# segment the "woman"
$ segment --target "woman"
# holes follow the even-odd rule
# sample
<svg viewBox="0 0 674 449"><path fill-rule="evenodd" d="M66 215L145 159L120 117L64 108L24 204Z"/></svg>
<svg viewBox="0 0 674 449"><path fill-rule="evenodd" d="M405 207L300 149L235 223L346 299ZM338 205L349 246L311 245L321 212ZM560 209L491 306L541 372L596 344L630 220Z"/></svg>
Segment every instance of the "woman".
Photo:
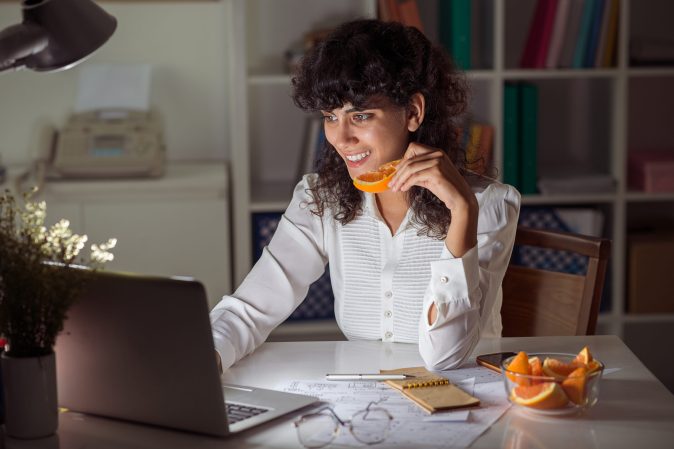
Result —
<svg viewBox="0 0 674 449"><path fill-rule="evenodd" d="M459 366L470 354L480 336L500 336L501 283L512 249L519 210L519 194L514 188L470 173L465 168L465 157L457 143L456 120L466 109L466 85L447 57L415 28L372 20L360 20L341 25L327 39L308 52L293 80L293 100L304 111L320 111L324 118L326 142L317 173L303 176L269 246L234 295L225 297L210 313L216 347L224 369L254 350L303 300L310 284L320 276L329 262L337 322L347 338L417 343L423 360L430 369L447 369ZM386 192L374 194L360 192L352 185L352 179L385 163L402 158Z"/></svg>

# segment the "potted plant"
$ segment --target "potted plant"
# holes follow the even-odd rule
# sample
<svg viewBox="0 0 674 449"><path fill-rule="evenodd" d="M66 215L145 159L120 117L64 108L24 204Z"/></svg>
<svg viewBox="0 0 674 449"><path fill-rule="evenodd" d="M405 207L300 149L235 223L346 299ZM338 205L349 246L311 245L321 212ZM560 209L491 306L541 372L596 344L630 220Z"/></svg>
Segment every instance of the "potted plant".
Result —
<svg viewBox="0 0 674 449"><path fill-rule="evenodd" d="M0 332L7 342L2 359L2 371L5 400L5 430L7 435L19 438L39 438L54 434L58 424L54 346L58 333L62 330L68 309L76 299L88 276L114 257L109 251L117 242L111 238L107 243L91 246L91 253L86 260L79 255L87 240L87 236L74 234L70 229L68 220L62 220L49 227L45 226L46 203L30 201L37 189L25 194L21 204L7 191L0 198Z"/></svg>

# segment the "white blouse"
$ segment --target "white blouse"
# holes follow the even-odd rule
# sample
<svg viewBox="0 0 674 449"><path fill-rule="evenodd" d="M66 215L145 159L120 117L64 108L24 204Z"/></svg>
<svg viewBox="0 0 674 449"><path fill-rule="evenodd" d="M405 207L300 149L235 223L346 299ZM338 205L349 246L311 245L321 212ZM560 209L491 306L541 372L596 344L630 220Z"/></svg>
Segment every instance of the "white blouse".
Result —
<svg viewBox="0 0 674 449"><path fill-rule="evenodd" d="M442 240L417 235L410 209L394 236L381 217L373 194L364 194L363 213L346 225L341 225L328 212L320 218L310 212L308 187L316 180L315 175L306 175L296 187L292 200L280 221L274 236L253 268L233 295L223 297L210 314L216 349L221 357L223 368L227 368L262 344L272 330L286 319L304 299L311 283L320 278L328 262L335 301L335 314L338 325L348 339L365 339L389 342L418 343L421 356L429 369L447 369L459 366L470 354L480 337L500 336L502 330L500 312L502 298L501 284L512 250L519 212L520 195L513 187L490 180L479 180L471 185L479 204L477 245L460 258L454 258ZM436 321L429 325L426 317L432 301L439 311Z"/></svg>

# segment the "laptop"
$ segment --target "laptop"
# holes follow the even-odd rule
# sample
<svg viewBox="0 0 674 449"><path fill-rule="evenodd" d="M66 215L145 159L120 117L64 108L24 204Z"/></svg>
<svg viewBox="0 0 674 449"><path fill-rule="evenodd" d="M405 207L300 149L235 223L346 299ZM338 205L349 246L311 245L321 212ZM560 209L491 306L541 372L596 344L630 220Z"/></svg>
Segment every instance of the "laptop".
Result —
<svg viewBox="0 0 674 449"><path fill-rule="evenodd" d="M93 274L70 311L55 345L59 405L69 410L217 436L222 436L241 431L315 403L319 400L313 397L245 386L221 384L211 330L205 289L201 283L192 279L155 277L103 271Z"/></svg>

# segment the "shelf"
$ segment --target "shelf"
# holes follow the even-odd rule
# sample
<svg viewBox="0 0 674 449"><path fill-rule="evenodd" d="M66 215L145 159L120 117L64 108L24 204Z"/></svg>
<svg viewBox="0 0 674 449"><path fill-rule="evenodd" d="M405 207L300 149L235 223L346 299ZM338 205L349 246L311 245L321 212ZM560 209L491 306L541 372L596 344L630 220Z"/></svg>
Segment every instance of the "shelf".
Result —
<svg viewBox="0 0 674 449"><path fill-rule="evenodd" d="M248 84L252 86L253 85L285 85L290 86L291 80L291 75L286 73L279 73L275 74L272 73L268 74L258 74L252 75L248 77Z"/></svg>
<svg viewBox="0 0 674 449"><path fill-rule="evenodd" d="M629 68L627 71L628 76L633 77L670 76L674 76L674 67L641 67L637 68Z"/></svg>
<svg viewBox="0 0 674 449"><path fill-rule="evenodd" d="M625 194L626 201L633 202L646 202L669 201L674 201L674 192L652 193L643 192L639 192L633 191Z"/></svg>
<svg viewBox="0 0 674 449"><path fill-rule="evenodd" d="M617 198L616 194L609 193L607 194L597 194L575 195L522 195L522 205L549 205L584 204L613 203Z"/></svg>
<svg viewBox="0 0 674 449"><path fill-rule="evenodd" d="M622 317L622 321L626 323L642 323L657 322L670 321L674 322L674 314L669 313L657 314L631 314L627 313Z"/></svg>
<svg viewBox="0 0 674 449"><path fill-rule="evenodd" d="M253 183L251 193L250 212L281 212L286 209L292 197L295 182L288 182L279 181L275 182L265 182Z"/></svg>
<svg viewBox="0 0 674 449"><path fill-rule="evenodd" d="M532 70L520 69L508 69L503 72L503 78L507 80L530 79L576 79L599 78L616 78L620 72L616 69L536 69Z"/></svg>

